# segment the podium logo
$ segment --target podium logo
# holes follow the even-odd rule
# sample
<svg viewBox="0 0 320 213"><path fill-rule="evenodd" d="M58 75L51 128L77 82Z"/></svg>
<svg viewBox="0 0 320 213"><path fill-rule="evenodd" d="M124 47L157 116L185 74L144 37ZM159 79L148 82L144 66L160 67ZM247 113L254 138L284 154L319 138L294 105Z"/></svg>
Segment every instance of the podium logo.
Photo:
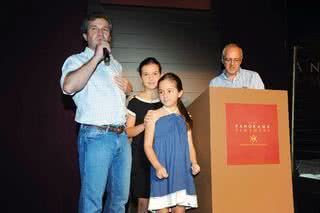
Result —
<svg viewBox="0 0 320 213"><path fill-rule="evenodd" d="M255 164L279 164L278 126L277 105L257 104L248 104L228 103L225 105L226 113L226 129L227 151L227 161L228 165Z"/></svg>
<svg viewBox="0 0 320 213"><path fill-rule="evenodd" d="M265 133L267 134L271 132L271 124L266 124L246 123L241 123L239 124L235 124L234 129L234 131L238 133L238 134L242 134L246 136L244 137L248 137L248 141L245 141L245 143L240 143L241 146L248 146L252 145L261 146L267 145L268 144L260 143L259 142L258 138L261 133Z"/></svg>

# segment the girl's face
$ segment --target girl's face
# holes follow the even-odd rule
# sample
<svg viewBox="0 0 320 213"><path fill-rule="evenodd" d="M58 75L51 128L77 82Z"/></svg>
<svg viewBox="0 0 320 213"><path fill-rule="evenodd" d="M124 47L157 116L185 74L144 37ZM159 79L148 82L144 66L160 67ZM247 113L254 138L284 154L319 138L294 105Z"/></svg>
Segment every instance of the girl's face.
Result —
<svg viewBox="0 0 320 213"><path fill-rule="evenodd" d="M141 70L141 76L142 82L145 88L149 89L153 89L157 88L157 84L160 77L160 75L159 66L156 64L146 64L148 65L144 65Z"/></svg>
<svg viewBox="0 0 320 213"><path fill-rule="evenodd" d="M178 99L182 96L183 92L183 90L179 91L181 92L178 91L176 86L176 82L168 79L164 79L166 80L162 80L159 84L159 97L163 105L167 107L173 107L177 106Z"/></svg>

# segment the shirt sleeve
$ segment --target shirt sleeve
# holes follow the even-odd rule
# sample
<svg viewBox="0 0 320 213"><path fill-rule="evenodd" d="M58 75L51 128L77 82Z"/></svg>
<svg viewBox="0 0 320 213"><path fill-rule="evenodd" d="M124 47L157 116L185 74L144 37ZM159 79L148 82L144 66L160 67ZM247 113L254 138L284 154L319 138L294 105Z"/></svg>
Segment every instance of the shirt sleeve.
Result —
<svg viewBox="0 0 320 213"><path fill-rule="evenodd" d="M214 78L210 81L209 86L212 87L214 86Z"/></svg>
<svg viewBox="0 0 320 213"><path fill-rule="evenodd" d="M68 94L63 90L63 86L64 80L66 76L68 73L77 69L81 66L82 66L82 63L73 56L69 56L71 57L67 58L63 65L61 71L62 69L62 74L60 80L60 86L63 93L68 95L72 95L75 93L69 94Z"/></svg>
<svg viewBox="0 0 320 213"><path fill-rule="evenodd" d="M215 77L210 81L209 86L212 87L218 87L219 85L219 79L220 75L219 75Z"/></svg>
<svg viewBox="0 0 320 213"><path fill-rule="evenodd" d="M136 117L136 112L135 114L136 110L136 106L137 108L135 98L132 98L129 102L127 108L127 113L131 115L132 116Z"/></svg>
<svg viewBox="0 0 320 213"><path fill-rule="evenodd" d="M258 73L254 73L252 81L253 83L253 88L256 89L265 89L264 84L259 74Z"/></svg>

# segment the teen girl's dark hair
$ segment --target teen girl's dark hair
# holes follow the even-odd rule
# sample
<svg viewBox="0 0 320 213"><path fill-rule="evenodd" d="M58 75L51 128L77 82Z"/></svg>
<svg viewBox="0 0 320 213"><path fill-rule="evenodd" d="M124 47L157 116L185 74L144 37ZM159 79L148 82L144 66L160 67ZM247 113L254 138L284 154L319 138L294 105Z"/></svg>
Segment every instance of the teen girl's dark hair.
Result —
<svg viewBox="0 0 320 213"><path fill-rule="evenodd" d="M154 64L158 65L160 73L160 75L162 70L160 62L155 58L153 57L148 57L146 58L139 64L138 71L141 78L142 72L142 67L149 64Z"/></svg>
<svg viewBox="0 0 320 213"><path fill-rule="evenodd" d="M193 125L193 121L190 115L180 98L179 97L177 105L179 110L181 114L184 118L186 122L188 129L192 129ZM173 73L165 73L158 81L158 85L159 87L159 83L164 80L168 80L172 81L176 83L176 87L179 92L183 90L182 83L181 79L175 74Z"/></svg>

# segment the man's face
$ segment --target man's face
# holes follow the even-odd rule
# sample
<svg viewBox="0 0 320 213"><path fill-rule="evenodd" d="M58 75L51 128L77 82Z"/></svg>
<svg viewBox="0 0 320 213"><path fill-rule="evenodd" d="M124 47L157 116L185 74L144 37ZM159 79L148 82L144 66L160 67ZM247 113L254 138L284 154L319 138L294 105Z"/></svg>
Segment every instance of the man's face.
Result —
<svg viewBox="0 0 320 213"><path fill-rule="evenodd" d="M87 33L82 35L87 42L88 43L88 47L94 50L96 48L97 44L99 44L102 42L110 42L111 40L111 35L109 23L104 19L102 18L98 18L96 19L88 22L88 26Z"/></svg>
<svg viewBox="0 0 320 213"><path fill-rule="evenodd" d="M229 78L234 78L239 70L242 60L242 53L240 48L236 47L230 47L226 49L225 52L223 59L223 63L225 67L226 73Z"/></svg>

